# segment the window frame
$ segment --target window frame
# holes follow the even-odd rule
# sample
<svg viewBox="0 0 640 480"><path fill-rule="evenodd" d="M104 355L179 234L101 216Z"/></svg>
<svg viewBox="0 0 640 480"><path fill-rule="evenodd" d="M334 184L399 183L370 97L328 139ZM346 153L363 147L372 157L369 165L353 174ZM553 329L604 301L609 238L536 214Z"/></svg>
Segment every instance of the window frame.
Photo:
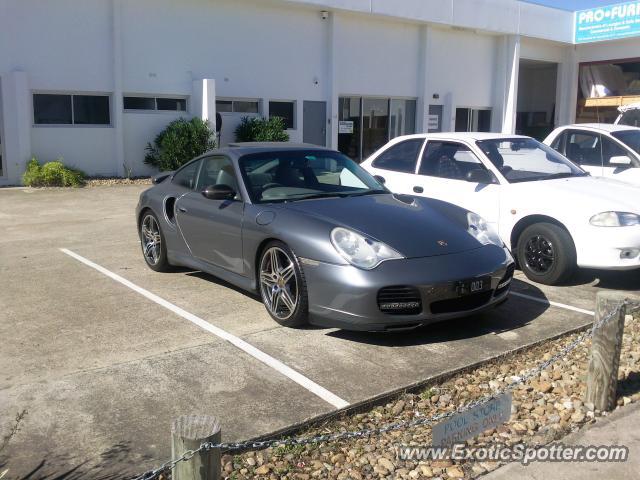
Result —
<svg viewBox="0 0 640 480"><path fill-rule="evenodd" d="M216 104L218 101L231 102L231 111L222 111L218 112L216 107L216 113L220 113L221 115L225 115L240 114L249 116L250 115L262 115L262 103L260 98L250 97L242 98L244 97L216 97ZM235 106L236 102L255 103L257 104L257 112L239 112L235 110Z"/></svg>
<svg viewBox="0 0 640 480"><path fill-rule="evenodd" d="M113 94L110 92L65 91L53 90L31 90L31 116L32 128L114 128L113 117ZM71 105L71 123L36 123L35 105L34 98L35 95L50 95L69 96ZM73 122L75 118L73 96L84 96L107 97L108 103L109 123L101 124L77 124Z"/></svg>
<svg viewBox="0 0 640 480"><path fill-rule="evenodd" d="M297 100L283 99L269 99L267 100L269 114L268 117L270 120L272 117L271 106L272 103L283 103L292 104L293 112L292 124L291 128L285 125L285 130L297 130L298 124L297 104Z"/></svg>
<svg viewBox="0 0 640 480"><path fill-rule="evenodd" d="M183 165L171 175L171 183L176 186L182 188L191 192L196 192L195 186L197 186L199 180L200 172L202 165L202 159L205 157L198 157ZM175 177L181 172L192 164L200 161L200 165L196 168L194 184L194 188L189 188L175 182Z"/></svg>
<svg viewBox="0 0 640 480"><path fill-rule="evenodd" d="M188 114L190 111L190 96L186 95L143 94L133 93L126 93L122 95L123 105L123 112L126 113L151 114ZM153 99L154 101L154 109L132 109L124 107L124 102L125 97ZM185 110L161 110L157 108L157 99L162 99L185 100Z"/></svg>

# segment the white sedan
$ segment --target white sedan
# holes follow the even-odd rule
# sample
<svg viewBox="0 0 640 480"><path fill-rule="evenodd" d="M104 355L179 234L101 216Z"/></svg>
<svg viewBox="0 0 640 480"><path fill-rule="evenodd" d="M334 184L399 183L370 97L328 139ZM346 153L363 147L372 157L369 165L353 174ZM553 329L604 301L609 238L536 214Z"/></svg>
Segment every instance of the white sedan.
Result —
<svg viewBox="0 0 640 480"><path fill-rule="evenodd" d="M558 284L569 278L576 266L600 269L640 269L640 187L611 180L593 177L552 149L529 137L487 133L441 133L413 135L395 138L365 161L362 166L386 185L393 192L431 197L452 203L478 213L514 252L523 271L529 279L545 284ZM486 229L487 225L476 225L480 229Z"/></svg>
<svg viewBox="0 0 640 480"><path fill-rule="evenodd" d="M640 185L640 128L624 125L602 124L575 124L557 128L544 140L545 144L549 145L593 175L606 177Z"/></svg>

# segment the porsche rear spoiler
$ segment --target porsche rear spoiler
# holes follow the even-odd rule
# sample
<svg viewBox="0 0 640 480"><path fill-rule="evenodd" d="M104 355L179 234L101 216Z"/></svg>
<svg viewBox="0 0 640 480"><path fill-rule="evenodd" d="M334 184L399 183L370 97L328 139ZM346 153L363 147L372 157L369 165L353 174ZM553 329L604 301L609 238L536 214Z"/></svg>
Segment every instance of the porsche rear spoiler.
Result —
<svg viewBox="0 0 640 480"><path fill-rule="evenodd" d="M168 171L164 172L161 172L155 175L151 178L153 184L158 184L162 182L169 177L173 175L174 171Z"/></svg>

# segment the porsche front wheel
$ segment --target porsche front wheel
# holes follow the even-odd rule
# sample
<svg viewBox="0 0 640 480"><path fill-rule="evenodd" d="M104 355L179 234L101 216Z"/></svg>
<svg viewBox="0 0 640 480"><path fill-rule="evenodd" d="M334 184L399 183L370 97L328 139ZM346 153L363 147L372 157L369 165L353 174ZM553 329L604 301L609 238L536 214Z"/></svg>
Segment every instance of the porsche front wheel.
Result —
<svg viewBox="0 0 640 480"><path fill-rule="evenodd" d="M287 245L277 240L268 244L264 249L260 258L259 267L259 288L262 301L271 317L281 325L289 327L298 327L306 324L308 319L308 299L305 279L296 257Z"/></svg>

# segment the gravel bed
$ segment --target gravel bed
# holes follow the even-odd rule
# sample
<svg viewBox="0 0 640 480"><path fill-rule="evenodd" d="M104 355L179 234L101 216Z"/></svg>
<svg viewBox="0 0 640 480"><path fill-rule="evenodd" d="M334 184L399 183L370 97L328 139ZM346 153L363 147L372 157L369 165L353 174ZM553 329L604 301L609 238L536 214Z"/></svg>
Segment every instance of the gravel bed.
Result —
<svg viewBox="0 0 640 480"><path fill-rule="evenodd" d="M112 177L99 177L95 178L86 178L86 187L110 186L119 185L151 185L151 177L134 177L130 178Z"/></svg>
<svg viewBox="0 0 640 480"><path fill-rule="evenodd" d="M412 429L328 444L270 448L262 451L222 456L223 477L229 479L295 479L302 480L318 478L343 479L410 479L425 478L446 479L475 478L499 467L497 462L405 461L396 459L394 445L431 446L431 427L417 427ZM542 445L562 437L586 424L593 423L602 413L583 403L591 342L587 341L569 354L567 358L552 365L537 378L513 391L512 420L496 429L490 430L467 442L470 446L510 445L521 443L528 445ZM575 333L460 374L415 394L405 393L392 402L366 412L332 420L299 434L305 436L383 426L388 423L454 410L458 406L503 387L516 375L521 375L558 351L577 337ZM640 322L627 317L619 374L618 406L640 401Z"/></svg>

